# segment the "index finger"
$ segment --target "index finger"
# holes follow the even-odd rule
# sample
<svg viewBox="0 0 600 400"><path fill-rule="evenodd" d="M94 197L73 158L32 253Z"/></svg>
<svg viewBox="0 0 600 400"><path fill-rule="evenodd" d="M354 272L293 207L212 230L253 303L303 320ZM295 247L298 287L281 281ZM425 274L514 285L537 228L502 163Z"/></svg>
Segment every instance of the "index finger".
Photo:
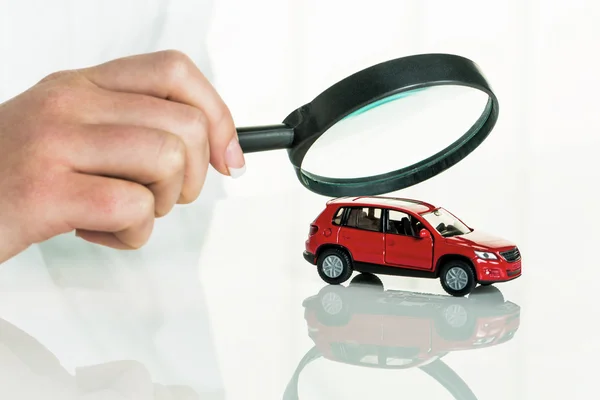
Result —
<svg viewBox="0 0 600 400"><path fill-rule="evenodd" d="M243 168L243 157L236 162L228 161L232 158L225 156L229 146L233 141L237 142L237 132L230 111L210 82L191 60L187 55L177 51L169 50L152 53L131 56L114 60L92 67L80 70L85 77L98 86L108 90L143 94L186 104L202 110L207 117L209 126L210 161L214 168L222 174L230 175L229 168Z"/></svg>

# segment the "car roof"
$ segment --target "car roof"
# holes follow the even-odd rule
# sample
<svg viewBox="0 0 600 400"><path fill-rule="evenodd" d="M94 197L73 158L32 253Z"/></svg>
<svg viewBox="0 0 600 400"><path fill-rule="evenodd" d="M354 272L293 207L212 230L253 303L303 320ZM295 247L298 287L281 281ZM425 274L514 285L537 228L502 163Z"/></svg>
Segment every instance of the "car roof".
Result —
<svg viewBox="0 0 600 400"><path fill-rule="evenodd" d="M431 204L418 200L405 198L400 198L380 196L360 196L356 197L342 197L330 200L326 204L342 204L352 206L376 206L394 208L401 210L404 210L419 214L435 210L437 207Z"/></svg>

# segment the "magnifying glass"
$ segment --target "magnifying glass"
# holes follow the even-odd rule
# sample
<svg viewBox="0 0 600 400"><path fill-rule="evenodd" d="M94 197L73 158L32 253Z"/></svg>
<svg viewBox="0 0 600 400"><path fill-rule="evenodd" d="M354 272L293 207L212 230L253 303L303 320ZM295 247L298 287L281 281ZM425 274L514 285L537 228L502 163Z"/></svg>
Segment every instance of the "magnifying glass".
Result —
<svg viewBox="0 0 600 400"><path fill-rule="evenodd" d="M473 61L460 56L448 54L421 54L387 61L362 70L336 83L311 101L292 112L280 124L237 128L240 144L245 153L286 149L299 181L311 191L326 196L335 197L385 194L417 184L435 176L462 160L483 142L492 130L498 118L498 100L480 69Z"/></svg>

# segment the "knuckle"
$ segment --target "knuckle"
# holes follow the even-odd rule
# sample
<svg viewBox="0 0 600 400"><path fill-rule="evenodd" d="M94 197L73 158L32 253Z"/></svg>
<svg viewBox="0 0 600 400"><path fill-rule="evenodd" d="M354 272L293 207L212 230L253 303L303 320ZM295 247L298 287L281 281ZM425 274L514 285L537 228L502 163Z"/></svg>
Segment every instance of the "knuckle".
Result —
<svg viewBox="0 0 600 400"><path fill-rule="evenodd" d="M139 211L140 217L143 220L147 219L149 216L153 216L154 214L155 203L153 194L148 190L143 189L139 195L137 201L137 210Z"/></svg>
<svg viewBox="0 0 600 400"><path fill-rule="evenodd" d="M167 215L169 211L168 209L164 208L157 208L155 211L155 218L161 218Z"/></svg>
<svg viewBox="0 0 600 400"><path fill-rule="evenodd" d="M126 209L133 211L132 218L127 227L128 233L126 238L121 239L126 245L132 249L140 249L146 244L149 239L152 232L154 217L155 200L153 195L147 188L137 185L134 186L138 189L133 191L131 202Z"/></svg>
<svg viewBox="0 0 600 400"><path fill-rule="evenodd" d="M136 250L140 249L146 245L150 238L151 232L152 231L147 231L149 232L139 232L136 236L132 238L127 241L127 244L131 249Z"/></svg>
<svg viewBox="0 0 600 400"><path fill-rule="evenodd" d="M127 181L123 181L118 186L99 191L100 195L96 198L94 206L94 212L101 217L111 220L123 220L124 225L121 229L126 229L132 224L137 224L139 220L144 220L149 215L153 215L154 203L154 198L151 192L145 187L133 182Z"/></svg>
<svg viewBox="0 0 600 400"><path fill-rule="evenodd" d="M177 50L166 50L159 53L159 58L158 67L165 76L169 82L178 82L185 78L189 73L192 62L188 56L182 52Z"/></svg>
<svg viewBox="0 0 600 400"><path fill-rule="evenodd" d="M204 182L200 181L201 182L195 182L194 185L187 186L182 192L180 198L178 202L180 204L189 204L195 201L201 194L202 186Z"/></svg>
<svg viewBox="0 0 600 400"><path fill-rule="evenodd" d="M87 83L89 84L89 81L82 75L80 70L62 70L51 73L38 82L41 84L46 84L46 83L54 85L79 85Z"/></svg>
<svg viewBox="0 0 600 400"><path fill-rule="evenodd" d="M180 204L189 204L195 201L200 195L205 184L207 177L209 162L209 151L208 147L203 150L204 155L200 161L200 167L198 172L197 170L197 175L194 175L194 180L186 179L189 183L182 188L182 192L180 198L178 202Z"/></svg>
<svg viewBox="0 0 600 400"><path fill-rule="evenodd" d="M132 250L138 250L142 248L147 242L147 238L142 238L144 239L130 240L125 244Z"/></svg>
<svg viewBox="0 0 600 400"><path fill-rule="evenodd" d="M112 220L118 219L126 207L127 195L130 194L127 189L123 189L123 194L119 191L107 190L103 190L99 191L99 195L94 199L93 208L94 214L103 219ZM127 188L132 185L127 184Z"/></svg>
<svg viewBox="0 0 600 400"><path fill-rule="evenodd" d="M74 72L70 70L60 70L62 71L58 71L51 73L43 78L39 83L43 83L51 81L59 80L70 77L72 76Z"/></svg>
<svg viewBox="0 0 600 400"><path fill-rule="evenodd" d="M131 187L129 199L129 203L127 209L133 210L133 219L131 223L136 226L143 225L150 218L154 218L155 199L153 194L150 190L143 186L131 183Z"/></svg>
<svg viewBox="0 0 600 400"><path fill-rule="evenodd" d="M187 118L186 126L189 133L189 139L190 143L196 146L202 146L207 144L208 140L208 126L209 122L205 114L201 110L192 109Z"/></svg>
<svg viewBox="0 0 600 400"><path fill-rule="evenodd" d="M167 198L163 197L158 199L160 200L159 201L155 203L154 216L156 218L161 218L167 215L172 209L174 204L170 202ZM159 196L161 195L166 196L163 194L159 194Z"/></svg>
<svg viewBox="0 0 600 400"><path fill-rule="evenodd" d="M185 168L186 159L186 150L185 145L181 139L175 135L169 134L163 134L158 154L158 161L157 163L158 173L160 177L169 177L177 174Z"/></svg>
<svg viewBox="0 0 600 400"><path fill-rule="evenodd" d="M200 184L196 183L192 186L192 185L189 186L184 188L178 201L179 204L189 204L193 202L199 197L201 190L201 181Z"/></svg>
<svg viewBox="0 0 600 400"><path fill-rule="evenodd" d="M201 110L194 108L190 108L187 118L187 124L192 130L196 131L200 130L205 131L208 126L208 120L205 114Z"/></svg>

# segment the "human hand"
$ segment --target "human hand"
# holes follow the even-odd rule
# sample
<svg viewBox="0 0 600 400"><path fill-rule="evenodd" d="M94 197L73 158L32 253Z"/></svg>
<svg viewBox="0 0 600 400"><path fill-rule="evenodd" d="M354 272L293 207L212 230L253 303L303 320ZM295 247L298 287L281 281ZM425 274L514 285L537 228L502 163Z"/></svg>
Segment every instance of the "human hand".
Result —
<svg viewBox="0 0 600 400"><path fill-rule="evenodd" d="M177 204L191 203L200 195L209 163L222 174L236 176L242 172L245 164L230 111L208 81L187 56L175 51L163 51L119 59L88 68L52 74L22 94L0 105L0 264L31 245L74 230L83 240L119 249L135 249L144 245L152 232L155 218L164 216Z"/></svg>

